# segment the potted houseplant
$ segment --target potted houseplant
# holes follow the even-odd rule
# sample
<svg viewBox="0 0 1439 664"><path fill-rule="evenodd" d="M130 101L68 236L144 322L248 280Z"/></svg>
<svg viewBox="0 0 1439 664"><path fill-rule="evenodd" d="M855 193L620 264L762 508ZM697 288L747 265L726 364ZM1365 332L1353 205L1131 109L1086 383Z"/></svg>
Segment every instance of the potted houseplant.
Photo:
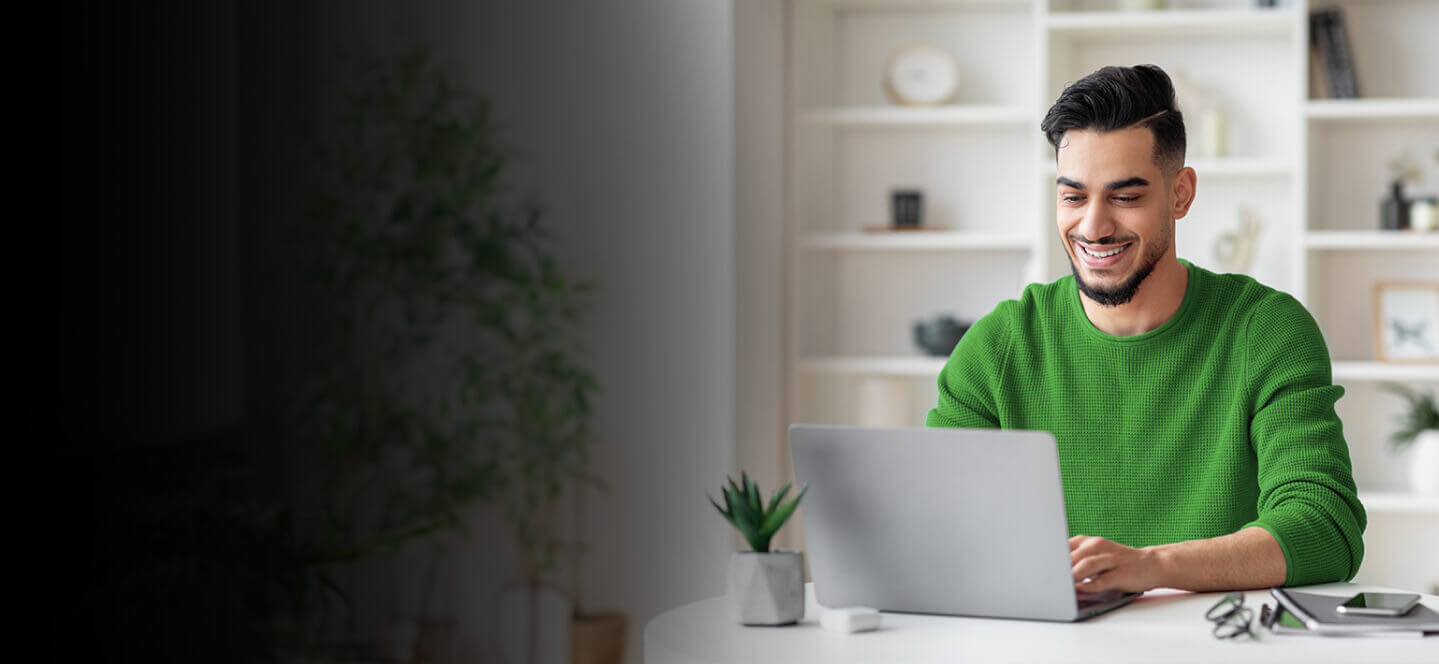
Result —
<svg viewBox="0 0 1439 664"><path fill-rule="evenodd" d="M1385 389L1404 398L1408 404L1408 411L1397 420L1400 427L1391 437L1391 442L1399 452L1411 447L1414 452L1409 464L1411 489L1420 495L1439 495L1439 410L1433 393L1422 392L1397 384L1385 384Z"/></svg>
<svg viewBox="0 0 1439 664"><path fill-rule="evenodd" d="M488 101L465 86L425 47L358 56L322 155L316 191L300 231L320 301L333 305L311 315L318 321L309 399L299 419L331 465L354 470L326 474L353 481L326 488L326 495L368 497L366 519L383 527L367 550L393 549L418 538L429 538L435 552L424 574L416 624L400 626L420 634L426 624L453 619L429 616L446 534L461 531L470 507L483 503L499 510L518 553L519 569L494 597L493 614L518 614L525 626L513 634L495 634L492 646L500 659L509 644L535 662L541 649L541 606L561 595L589 642L613 643L624 635L623 615L587 613L576 590L568 593L554 580L562 554L582 549L561 534L561 499L602 483L590 473L590 400L600 387L578 351L583 317L594 284L572 278L537 202L520 198L507 180L512 153ZM445 644L422 644L417 636L412 659Z"/></svg>
<svg viewBox="0 0 1439 664"><path fill-rule="evenodd" d="M727 582L728 593L738 621L746 625L783 625L797 622L804 617L804 560L802 551L788 549L770 550L770 542L773 536L793 514L807 489L803 487L791 501L783 502L792 485L788 482L765 502L756 483L743 473L740 485L728 478L728 485L723 488L724 508L710 498L711 504L741 533L753 550L733 552L729 564Z"/></svg>

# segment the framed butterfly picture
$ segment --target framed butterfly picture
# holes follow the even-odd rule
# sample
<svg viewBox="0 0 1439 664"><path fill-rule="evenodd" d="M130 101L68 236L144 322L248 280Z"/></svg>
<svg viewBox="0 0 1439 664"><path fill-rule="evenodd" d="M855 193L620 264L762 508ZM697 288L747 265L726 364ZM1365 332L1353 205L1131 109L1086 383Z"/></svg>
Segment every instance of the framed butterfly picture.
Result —
<svg viewBox="0 0 1439 664"><path fill-rule="evenodd" d="M1375 285L1375 324L1376 354L1379 360L1395 362L1439 362L1439 282L1382 282Z"/></svg>

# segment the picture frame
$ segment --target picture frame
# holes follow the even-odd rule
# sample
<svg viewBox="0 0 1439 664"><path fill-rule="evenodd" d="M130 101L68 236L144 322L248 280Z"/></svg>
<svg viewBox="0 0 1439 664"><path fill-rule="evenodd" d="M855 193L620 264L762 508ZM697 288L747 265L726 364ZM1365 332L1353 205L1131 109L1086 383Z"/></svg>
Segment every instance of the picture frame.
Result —
<svg viewBox="0 0 1439 664"><path fill-rule="evenodd" d="M1384 362L1408 362L1439 363L1439 281L1393 281L1377 283L1374 288L1374 333L1376 358Z"/></svg>

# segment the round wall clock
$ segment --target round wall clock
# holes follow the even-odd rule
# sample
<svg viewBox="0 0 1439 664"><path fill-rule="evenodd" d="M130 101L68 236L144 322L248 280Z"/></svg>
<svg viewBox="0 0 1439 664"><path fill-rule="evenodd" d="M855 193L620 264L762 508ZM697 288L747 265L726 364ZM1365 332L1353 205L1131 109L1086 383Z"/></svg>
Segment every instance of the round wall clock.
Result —
<svg viewBox="0 0 1439 664"><path fill-rule="evenodd" d="M946 52L936 47L925 45L914 45L899 50L890 57L886 68L885 88L893 103L905 105L936 105L948 102L956 93L958 81L958 67L954 59Z"/></svg>

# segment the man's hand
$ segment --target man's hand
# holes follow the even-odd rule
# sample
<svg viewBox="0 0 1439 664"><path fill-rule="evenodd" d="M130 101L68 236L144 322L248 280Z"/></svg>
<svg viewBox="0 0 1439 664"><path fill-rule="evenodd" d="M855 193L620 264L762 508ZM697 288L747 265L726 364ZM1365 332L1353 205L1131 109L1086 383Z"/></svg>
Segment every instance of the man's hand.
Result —
<svg viewBox="0 0 1439 664"><path fill-rule="evenodd" d="M1090 593L1118 590L1126 592L1143 592L1162 585L1160 563L1153 549L1136 549L1099 537L1079 535L1069 539L1073 575L1076 591Z"/></svg>

